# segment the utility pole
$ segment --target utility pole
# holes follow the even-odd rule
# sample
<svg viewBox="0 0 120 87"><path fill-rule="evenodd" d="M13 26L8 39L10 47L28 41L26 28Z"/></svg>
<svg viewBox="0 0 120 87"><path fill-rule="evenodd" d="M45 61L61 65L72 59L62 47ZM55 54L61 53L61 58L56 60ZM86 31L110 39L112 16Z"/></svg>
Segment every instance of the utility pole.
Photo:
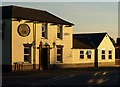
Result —
<svg viewBox="0 0 120 87"><path fill-rule="evenodd" d="M34 21L33 24L33 69L36 69L36 21Z"/></svg>

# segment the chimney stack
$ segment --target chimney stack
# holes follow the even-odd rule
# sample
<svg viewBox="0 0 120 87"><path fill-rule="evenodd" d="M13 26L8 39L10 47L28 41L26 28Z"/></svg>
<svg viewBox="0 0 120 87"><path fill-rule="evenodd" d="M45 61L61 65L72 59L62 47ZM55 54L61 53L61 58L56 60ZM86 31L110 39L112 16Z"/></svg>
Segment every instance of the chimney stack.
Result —
<svg viewBox="0 0 120 87"><path fill-rule="evenodd" d="M120 38L117 38L117 44L120 45Z"/></svg>

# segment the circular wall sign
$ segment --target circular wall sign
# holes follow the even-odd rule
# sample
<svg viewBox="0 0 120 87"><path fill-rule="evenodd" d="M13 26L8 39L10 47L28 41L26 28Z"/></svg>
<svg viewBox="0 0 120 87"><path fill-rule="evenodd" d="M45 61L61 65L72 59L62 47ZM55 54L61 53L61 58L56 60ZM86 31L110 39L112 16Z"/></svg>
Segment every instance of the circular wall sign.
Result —
<svg viewBox="0 0 120 87"><path fill-rule="evenodd" d="M30 33L30 27L26 24L20 24L18 27L18 31L19 35L24 37L29 35Z"/></svg>

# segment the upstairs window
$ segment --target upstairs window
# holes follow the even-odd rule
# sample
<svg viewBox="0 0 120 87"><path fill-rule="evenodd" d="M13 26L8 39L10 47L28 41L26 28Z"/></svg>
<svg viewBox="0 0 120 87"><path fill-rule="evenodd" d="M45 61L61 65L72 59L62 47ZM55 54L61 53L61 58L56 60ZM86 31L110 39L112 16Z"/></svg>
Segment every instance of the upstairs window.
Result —
<svg viewBox="0 0 120 87"><path fill-rule="evenodd" d="M47 23L43 23L42 26L42 36L43 38L47 38Z"/></svg>
<svg viewBox="0 0 120 87"><path fill-rule="evenodd" d="M58 25L57 30L57 38L62 39L62 25Z"/></svg>
<svg viewBox="0 0 120 87"><path fill-rule="evenodd" d="M102 59L105 59L105 50L102 50Z"/></svg>
<svg viewBox="0 0 120 87"><path fill-rule="evenodd" d="M112 59L112 50L109 50L109 56L108 54L109 59Z"/></svg>
<svg viewBox="0 0 120 87"><path fill-rule="evenodd" d="M80 59L84 59L84 51L80 51Z"/></svg>

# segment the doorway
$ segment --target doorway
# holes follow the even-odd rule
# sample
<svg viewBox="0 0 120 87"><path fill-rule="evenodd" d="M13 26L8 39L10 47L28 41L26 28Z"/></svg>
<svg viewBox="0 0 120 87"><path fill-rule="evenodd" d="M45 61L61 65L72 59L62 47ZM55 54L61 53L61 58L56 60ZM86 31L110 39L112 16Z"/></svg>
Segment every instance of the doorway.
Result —
<svg viewBox="0 0 120 87"><path fill-rule="evenodd" d="M43 62L42 67L43 65L43 70L47 70L48 68L48 48L43 48L43 53L42 58Z"/></svg>

